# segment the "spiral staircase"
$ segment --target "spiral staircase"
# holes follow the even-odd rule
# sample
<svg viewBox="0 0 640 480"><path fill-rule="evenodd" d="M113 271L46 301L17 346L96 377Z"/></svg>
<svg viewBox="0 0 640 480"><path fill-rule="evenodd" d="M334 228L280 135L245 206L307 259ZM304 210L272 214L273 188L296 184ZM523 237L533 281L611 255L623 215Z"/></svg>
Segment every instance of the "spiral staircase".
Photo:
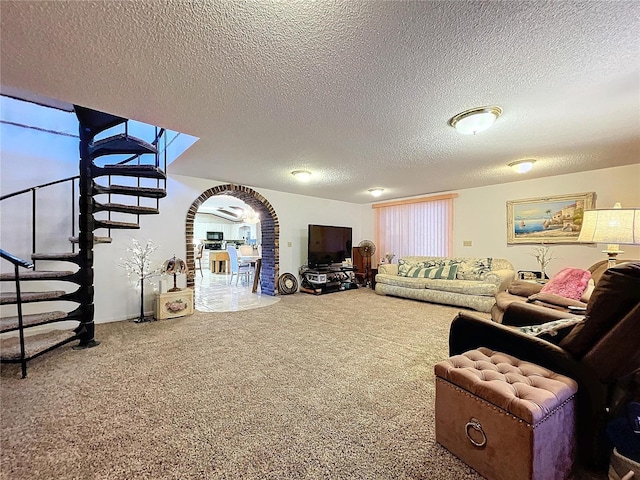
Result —
<svg viewBox="0 0 640 480"><path fill-rule="evenodd" d="M155 129L155 138L149 143L128 133L128 119L74 105L74 110L79 123L79 175L1 196L0 202L15 197L23 196L25 207L31 197L32 219L31 231L32 253L28 261L0 248L0 256L7 272L0 274L2 285L0 300L3 310L12 312L0 318L0 363L20 363L23 379L27 374L28 361L68 343L78 340L73 349L86 349L100 344L95 338L94 317L94 246L101 243L111 243L111 230L140 229L139 216L159 213L159 199L166 196L166 137L164 129ZM73 197L71 216L72 234L69 238L69 252L47 252L37 251L38 230L47 219L47 212L37 212L36 194L42 190L63 183L69 183ZM116 163L109 163L110 159L128 157ZM164 155L159 154L164 139ZM123 217L136 220L122 222ZM60 208L48 204L48 208ZM58 287L50 289L52 283Z"/></svg>

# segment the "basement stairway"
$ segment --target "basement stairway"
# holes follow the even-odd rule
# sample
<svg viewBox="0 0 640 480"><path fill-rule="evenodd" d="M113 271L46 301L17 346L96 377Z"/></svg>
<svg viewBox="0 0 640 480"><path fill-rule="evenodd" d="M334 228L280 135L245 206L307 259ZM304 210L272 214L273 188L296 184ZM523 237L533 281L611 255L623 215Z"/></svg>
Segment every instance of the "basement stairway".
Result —
<svg viewBox="0 0 640 480"><path fill-rule="evenodd" d="M139 215L159 214L159 199L166 196L166 130L156 128L154 140L150 143L128 134L128 119L74 105L75 114L79 122L79 176L39 185L0 197L1 201L24 194L23 206L20 211L28 212L28 203L31 198L32 219L31 232L31 259L27 260L1 249L0 254L2 261L0 304L3 313L0 319L0 363L20 363L23 379L27 374L27 361L78 339L74 349L90 348L99 344L94 335L94 290L93 245L111 242L111 229L139 229ZM54 253L37 251L39 229L43 230L49 213L36 211L36 193L44 188L69 182L72 194L70 251ZM160 142L164 139L164 160L161 168ZM48 201L45 206L50 210L61 207ZM97 236L93 232L106 229L106 236ZM141 199L145 200L156 205L143 205ZM123 160L112 164L114 157ZM96 138L103 133L105 138ZM38 268L44 263L46 268Z"/></svg>

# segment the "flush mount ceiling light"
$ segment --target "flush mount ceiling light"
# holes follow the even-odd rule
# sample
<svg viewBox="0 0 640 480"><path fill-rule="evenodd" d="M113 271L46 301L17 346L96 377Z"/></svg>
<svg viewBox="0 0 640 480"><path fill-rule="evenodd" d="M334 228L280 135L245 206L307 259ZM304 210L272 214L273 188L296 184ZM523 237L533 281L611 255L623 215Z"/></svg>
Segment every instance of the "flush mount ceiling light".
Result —
<svg viewBox="0 0 640 480"><path fill-rule="evenodd" d="M456 115L449 120L449 124L462 134L474 134L486 130L492 126L495 121L502 113L502 109L497 106L488 106L484 107L480 107L467 110Z"/></svg>
<svg viewBox="0 0 640 480"><path fill-rule="evenodd" d="M368 191L372 196L377 197L381 196L384 190L385 189L379 188L371 188L373 189L369 189Z"/></svg>
<svg viewBox="0 0 640 480"><path fill-rule="evenodd" d="M521 174L530 171L535 161L534 159L527 159L525 160L521 160L512 162L508 164L514 171Z"/></svg>
<svg viewBox="0 0 640 480"><path fill-rule="evenodd" d="M304 170L296 170L291 172L294 177L298 180L304 182L308 181L310 179L311 173L311 172Z"/></svg>

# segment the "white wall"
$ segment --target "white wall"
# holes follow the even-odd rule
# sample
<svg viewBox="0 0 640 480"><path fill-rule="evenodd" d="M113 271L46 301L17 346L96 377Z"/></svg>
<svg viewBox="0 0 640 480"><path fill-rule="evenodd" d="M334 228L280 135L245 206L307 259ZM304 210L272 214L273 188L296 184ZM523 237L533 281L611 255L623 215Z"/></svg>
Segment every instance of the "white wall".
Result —
<svg viewBox="0 0 640 480"><path fill-rule="evenodd" d="M534 180L525 180L507 184L458 191L460 197L455 201L454 254L461 256L489 256L507 258L513 263L517 270L539 270L536 260L531 254L534 246L525 244L507 245L506 201L548 196L589 192L596 192L596 208L611 208L617 202L621 202L623 207L640 207L640 164L626 166ZM562 268L570 266L586 268L597 261L607 258L602 252L605 245L564 244L551 244L550 248L557 259L550 263L546 273L552 275ZM640 259L640 246L620 246L625 253L621 258ZM472 247L463 246L463 240L472 240Z"/></svg>
<svg viewBox="0 0 640 480"><path fill-rule="evenodd" d="M596 192L596 208L610 208L618 201L625 207L640 207L640 164L625 166L531 180L524 180L511 183L468 189L458 190L459 197L455 199L454 238L454 256L461 256L506 258L512 262L517 270L539 270L536 259L532 256L534 245L525 244L507 245L507 220L506 205L507 201L558 195L591 192ZM567 266L586 268L596 262L608 258L602 252L604 245L563 244L549 245L554 259L548 267L546 272L550 275ZM625 253L618 258L640 259L640 246L620 246ZM364 229L369 232L373 231L373 210L369 204L368 211L363 211ZM472 242L470 248L462 245L466 239Z"/></svg>
<svg viewBox="0 0 640 480"><path fill-rule="evenodd" d="M95 258L96 323L105 322L135 317L139 308L138 298L122 269L115 264L115 260L127 254L126 249L132 238L137 238L141 243L151 239L159 248L155 256L159 264L174 254L185 259L186 252L184 228L187 212L192 203L202 192L222 183L188 177L170 175L167 186L168 196L160 202L160 215L141 217L141 231L112 232L113 244L96 247ZM360 240L361 232L361 205L272 191L248 186L264 196L275 209L280 224L280 273L290 272L297 275L299 267L306 262L307 248L307 225L310 223L349 226L353 228L354 243ZM151 310L152 303L149 295L145 309ZM178 285L184 287L184 277Z"/></svg>
<svg viewBox="0 0 640 480"><path fill-rule="evenodd" d="M461 190L455 202L454 255L503 257L509 259L517 269L538 269L535 260L531 255L532 245L506 245L506 201L511 200L593 191L597 194L596 207L609 207L620 201L624 207L640 207L640 164L634 165L478 188ZM119 258L129 256L126 250L134 237L143 243L149 240L160 246L154 257L157 266L174 254L184 259L186 252L184 229L187 212L193 201L203 192L221 183L202 179L170 175L167 184L168 196L160 201L160 215L142 216L140 231L112 231L113 244L95 246L95 302L97 323L137 317L139 309L139 295L121 267L117 265ZM280 273L297 273L300 266L306 262L307 248L307 225L311 223L352 227L354 246L364 239L375 240L372 204L360 205L262 189L247 185L265 197L275 209L280 227ZM5 138L17 138L22 132L4 123L1 132L3 139L0 161L0 195L37 184L77 174L77 138L54 136L54 140L73 151L73 155L55 157L53 162L49 154L51 142L4 142ZM12 203L3 202L0 228L2 247L12 253L27 258L31 248L28 239L18 239L16 234L25 231L25 220L30 214ZM601 252L604 246L578 245L553 245L554 256L560 257L549 264L548 273L552 274L566 266L587 266L606 257ZM60 194L61 207L55 194L38 208L50 208L52 212L68 211L69 195L65 192ZM44 239L46 245L56 247L45 251L61 251L54 238L54 232L49 228ZM640 247L624 246L625 258L640 258ZM68 226L61 223L60 239L69 235ZM152 311L152 296L148 294L145 309ZM463 247L463 240L471 240L472 247Z"/></svg>

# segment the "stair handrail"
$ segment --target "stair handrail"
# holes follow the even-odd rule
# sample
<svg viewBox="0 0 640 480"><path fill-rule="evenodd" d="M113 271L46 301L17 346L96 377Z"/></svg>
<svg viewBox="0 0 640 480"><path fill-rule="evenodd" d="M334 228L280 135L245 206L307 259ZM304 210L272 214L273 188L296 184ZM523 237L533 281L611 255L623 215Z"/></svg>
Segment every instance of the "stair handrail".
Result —
<svg viewBox="0 0 640 480"><path fill-rule="evenodd" d="M166 129L162 128L161 128L159 132L157 133L155 138L151 143L151 145L156 146L156 148L159 143L160 139L164 134ZM138 158L140 158L141 154L137 154L128 158L117 163L117 165L123 165L128 163ZM156 165L154 166L158 167L159 165L158 159L156 159Z"/></svg>
<svg viewBox="0 0 640 480"><path fill-rule="evenodd" d="M4 250L0 249L0 256L1 258L10 262L14 265L14 271L16 294L16 302L18 322L18 326L20 349L20 357L22 373L22 377L26 378L26 356L24 334L24 329L20 281L19 268L22 267L30 269L35 267L32 263L11 254Z"/></svg>
<svg viewBox="0 0 640 480"><path fill-rule="evenodd" d="M79 175L74 176L46 183L40 185L34 186L21 190L8 194L0 196L0 201L19 195L25 193L31 192L31 191L47 187L53 185L79 179Z"/></svg>
<svg viewBox="0 0 640 480"><path fill-rule="evenodd" d="M34 267L33 263L26 260L20 258L0 248L0 257L8 261L17 266L20 266L24 268L33 269Z"/></svg>
<svg viewBox="0 0 640 480"><path fill-rule="evenodd" d="M80 179L80 175L69 177L45 183L8 194L0 196L0 201L2 201L22 194L31 193L32 226L31 227L32 236L31 243L32 249L31 253L36 253L37 226L37 208L36 193L40 190L47 187L68 182L70 183L71 187L71 237L75 236L76 226L76 196L75 181ZM75 250L75 244L72 248Z"/></svg>

